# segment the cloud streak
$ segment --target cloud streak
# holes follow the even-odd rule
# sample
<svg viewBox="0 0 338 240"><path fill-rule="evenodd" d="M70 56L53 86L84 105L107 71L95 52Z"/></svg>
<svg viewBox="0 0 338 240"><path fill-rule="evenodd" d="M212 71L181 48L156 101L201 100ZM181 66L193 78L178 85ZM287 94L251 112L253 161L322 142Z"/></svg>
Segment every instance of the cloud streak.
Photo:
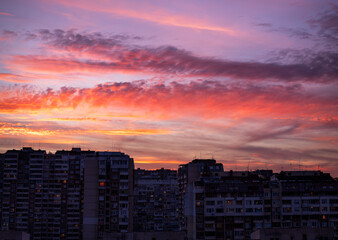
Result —
<svg viewBox="0 0 338 240"><path fill-rule="evenodd" d="M22 76L14 74L8 73L0 73L0 80L8 82L19 83L25 83L30 81L26 79Z"/></svg>
<svg viewBox="0 0 338 240"><path fill-rule="evenodd" d="M242 62L197 56L187 51L170 46L163 46L155 48L136 46L123 43L119 36L106 37L98 33L88 34L82 34L72 31L54 30L56 31L42 30L37 34L32 34L33 38L37 38L45 42L47 49L56 49L64 54L49 57L36 55L16 55L7 61L8 66L13 69L18 68L27 71L55 73L76 73L80 72L105 73L124 72L129 73L140 72L175 75L175 76L222 77L227 77L240 80L253 80L257 81L272 80L287 82L298 81L321 82L336 82L338 78L338 54L334 53L329 53L324 56L313 57L312 61L302 61L292 64L269 63L255 62Z"/></svg>
<svg viewBox="0 0 338 240"><path fill-rule="evenodd" d="M93 134L97 136L98 135L107 135L111 136L115 135L126 136L155 135L160 134L170 134L171 131L164 129L123 129L111 130L107 129L95 130L73 129L54 129L29 126L33 124L16 123L0 122L0 135L4 136L8 135L15 136L54 136L61 135L66 136L70 134L75 135Z"/></svg>
<svg viewBox="0 0 338 240"><path fill-rule="evenodd" d="M239 35L238 31L230 27L226 27L214 25L204 21L198 18L193 18L189 16L181 15L178 13L171 13L163 9L155 8L151 7L149 10L149 5L145 4L146 9L141 9L145 6L140 6L136 9L134 5L132 6L125 6L120 3L107 4L102 1L100 5L94 4L90 1L85 1L80 4L75 2L71 2L62 0L57 0L54 2L70 7L77 8L92 12L108 13L130 18L138 19L158 24L170 26L175 27L180 27L187 28L195 30L201 30L214 31L218 32L225 33L231 36L235 36Z"/></svg>
<svg viewBox="0 0 338 240"><path fill-rule="evenodd" d="M6 12L0 12L0 15L5 16L15 16L13 14Z"/></svg>

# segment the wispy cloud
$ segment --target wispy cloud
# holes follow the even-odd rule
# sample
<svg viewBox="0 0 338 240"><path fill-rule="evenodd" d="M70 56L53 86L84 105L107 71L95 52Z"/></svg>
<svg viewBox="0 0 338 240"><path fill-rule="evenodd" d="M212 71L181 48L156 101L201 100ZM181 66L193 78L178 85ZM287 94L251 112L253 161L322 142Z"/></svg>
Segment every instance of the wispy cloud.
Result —
<svg viewBox="0 0 338 240"><path fill-rule="evenodd" d="M15 16L13 14L6 12L0 12L0 15L5 16Z"/></svg>
<svg viewBox="0 0 338 240"><path fill-rule="evenodd" d="M134 4L126 6L123 4L115 2L101 2L101 4L95 4L91 1L84 1L80 3L61 0L57 0L54 2L70 7L81 9L88 11L93 12L107 13L134 19L142 20L158 24L176 27L190 28L196 30L204 30L220 32L233 36L239 35L238 30L234 29L229 26L227 27L221 26L204 21L199 18L195 18L177 13L170 13L164 9L151 7L149 5L145 4L136 8Z"/></svg>
<svg viewBox="0 0 338 240"><path fill-rule="evenodd" d="M43 128L36 126L31 125L33 124L16 123L0 122L0 135L5 136L3 135L20 136L55 136L59 135L64 136L71 134L76 135L90 134L101 135L126 135L126 136L130 135L134 136L145 135L166 134L170 134L171 131L163 129L119 129L115 130L105 129L98 130L82 129L50 129L45 127Z"/></svg>
<svg viewBox="0 0 338 240"><path fill-rule="evenodd" d="M22 76L14 74L8 73L0 73L0 80L8 82L21 83L29 82L30 81L26 79Z"/></svg>

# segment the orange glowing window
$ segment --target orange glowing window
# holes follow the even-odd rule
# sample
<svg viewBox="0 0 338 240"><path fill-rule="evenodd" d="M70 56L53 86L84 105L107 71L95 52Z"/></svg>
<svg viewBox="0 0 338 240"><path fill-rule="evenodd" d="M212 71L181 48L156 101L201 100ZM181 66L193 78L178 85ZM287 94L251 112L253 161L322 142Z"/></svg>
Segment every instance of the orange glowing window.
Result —
<svg viewBox="0 0 338 240"><path fill-rule="evenodd" d="M105 186L105 183L104 182L100 182L99 185L101 186Z"/></svg>

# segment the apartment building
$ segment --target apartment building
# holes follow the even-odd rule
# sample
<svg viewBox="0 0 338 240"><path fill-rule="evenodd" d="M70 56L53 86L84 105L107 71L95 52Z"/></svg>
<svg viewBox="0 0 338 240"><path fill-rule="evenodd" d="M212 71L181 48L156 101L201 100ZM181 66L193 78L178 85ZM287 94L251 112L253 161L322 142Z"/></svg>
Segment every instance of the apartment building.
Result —
<svg viewBox="0 0 338 240"><path fill-rule="evenodd" d="M218 174L224 172L222 163L216 163L216 160L212 159L196 159L189 163L180 165L178 169L178 175L179 197L179 211L181 227L182 231L185 231L188 239L196 239L196 228L195 189L195 182L203 178L207 177L212 176L212 173Z"/></svg>
<svg viewBox="0 0 338 240"><path fill-rule="evenodd" d="M49 198L50 203L48 208L47 208L50 213L48 227L49 231L48 238L53 239L82 239L83 211L84 173L84 161L87 159L91 159L95 157L95 151L83 151L79 148L74 148L70 151L58 151L53 155L49 156L52 160L49 165L50 171L45 172L50 174L44 178L47 183L46 188L48 191L51 198Z"/></svg>
<svg viewBox="0 0 338 240"><path fill-rule="evenodd" d="M133 172L134 166L133 159L124 153L116 152L105 152L83 151L79 148L74 148L70 151L58 151L54 154L47 154L46 151L29 148L24 148L20 150L10 150L0 156L0 231L16 231L29 233L32 240L44 239L84 239L89 236L96 236L88 239L101 239L104 232L125 232L132 231L133 179Z"/></svg>
<svg viewBox="0 0 338 240"><path fill-rule="evenodd" d="M338 181L332 178L329 174L318 171L295 171L291 172L282 172L276 175L281 189L281 228L334 228L335 239L338 239Z"/></svg>
<svg viewBox="0 0 338 240"><path fill-rule="evenodd" d="M177 174L176 170L163 169L151 170L136 169L134 173L135 178L134 193L134 207L133 211L134 219L134 232L176 232L181 230L180 225L178 204L179 200Z"/></svg>
<svg viewBox="0 0 338 240"><path fill-rule="evenodd" d="M133 186L134 181L133 177L134 165L134 160L124 153L118 152L96 152L96 156L95 160L97 165L92 168L86 168L85 173L90 173L91 179L87 179L84 186L86 190L87 183L91 187L91 191L84 192L85 204L84 212L87 213L87 206L94 211L93 206L97 206L97 215L96 219L93 214L90 216L85 215L84 220L88 226L93 222L92 226L97 224L97 228L92 227L92 231L96 231L94 240L95 239L103 239L104 234L115 233L117 232L122 233L133 232L133 217L132 213L133 205ZM89 228L84 230L84 239L93 239L88 237L94 232L88 232ZM97 187L91 185L96 181ZM92 174L94 170L97 174ZM91 202L87 205L87 200ZM94 200L92 196L98 196L94 198Z"/></svg>
<svg viewBox="0 0 338 240"><path fill-rule="evenodd" d="M0 154L0 210L2 211L3 199L3 177L4 161L4 156L5 156L4 154ZM2 212L0 214L0 229L2 229L3 221Z"/></svg>
<svg viewBox="0 0 338 240"><path fill-rule="evenodd" d="M46 152L41 150L34 151L32 148L24 148L21 150L10 150L5 153L3 157L2 172L2 187L1 210L0 218L1 220L1 230L12 230L35 233L35 235L30 235L36 239L43 239L44 226L43 223L48 217L44 207L46 204L44 198L48 197L44 191L43 170L46 164Z"/></svg>
<svg viewBox="0 0 338 240"><path fill-rule="evenodd" d="M184 208L183 214L186 218L186 231L188 239L249 239L254 231L261 229L273 229L314 228L317 233L327 228L329 233L336 231L338 226L337 212L338 190L338 182L329 175L318 171L304 171L282 172L274 175L273 171L259 170L251 172L247 171L220 171L215 167L215 163L208 160L200 160L181 166L178 177L187 185L180 184ZM194 168L187 169L194 165ZM203 164L203 168L198 166ZM335 237L337 238L337 231Z"/></svg>

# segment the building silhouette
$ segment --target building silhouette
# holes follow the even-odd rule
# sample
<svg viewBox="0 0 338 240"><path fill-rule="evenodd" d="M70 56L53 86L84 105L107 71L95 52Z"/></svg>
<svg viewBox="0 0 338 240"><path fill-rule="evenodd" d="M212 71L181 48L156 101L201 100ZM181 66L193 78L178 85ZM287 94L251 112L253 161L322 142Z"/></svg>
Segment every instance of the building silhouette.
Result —
<svg viewBox="0 0 338 240"><path fill-rule="evenodd" d="M329 175L318 171L299 171L281 172L275 175L271 170L243 171L225 171L212 160L195 160L190 163L180 166L179 173L180 188L182 203L182 216L186 219L182 222L188 239L251 239L251 235L254 231L263 229L267 232L272 229L287 229L291 231L292 229L311 228L318 229L311 232L321 232L321 229L330 229L318 237L333 239L334 230L335 228L335 239L338 239L338 182ZM310 239L307 234L303 233L302 239Z"/></svg>
<svg viewBox="0 0 338 240"><path fill-rule="evenodd" d="M103 239L103 232L132 232L133 176L134 165L133 159L124 153L116 152L105 152L83 151L78 148L74 148L70 151L58 151L54 154L46 154L46 151L24 148L20 150L10 150L1 155L0 178L1 189L0 194L0 222L2 231L18 231L30 233L30 237L35 240L56 239Z"/></svg>
<svg viewBox="0 0 338 240"><path fill-rule="evenodd" d="M83 151L79 148L74 148L70 151L58 151L54 154L26 147L20 150L9 150L0 156L0 235L10 239L28 237L32 240L87 239L146 240L156 240L247 239L288 239L338 239L338 181L326 173L319 171L283 171L275 174L272 170L240 171L225 171L222 164L213 159L196 159L191 162L179 166L178 171L165 169L152 170L134 169L134 161L129 155L119 152Z"/></svg>

